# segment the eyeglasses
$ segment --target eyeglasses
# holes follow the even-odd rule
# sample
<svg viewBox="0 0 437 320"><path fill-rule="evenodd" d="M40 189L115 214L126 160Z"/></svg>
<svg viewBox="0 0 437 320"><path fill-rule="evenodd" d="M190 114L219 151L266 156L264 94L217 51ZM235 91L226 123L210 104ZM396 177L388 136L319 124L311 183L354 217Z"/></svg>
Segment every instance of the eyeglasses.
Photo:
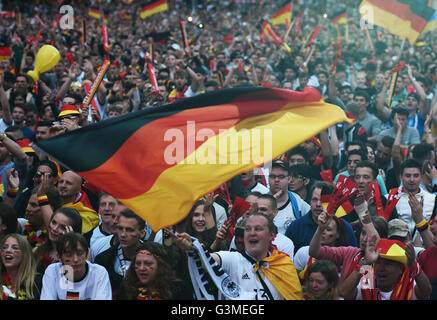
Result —
<svg viewBox="0 0 437 320"><path fill-rule="evenodd" d="M54 175L53 173L47 172L36 171L35 176L36 178L40 178L44 175L48 175L49 177L53 177Z"/></svg>
<svg viewBox="0 0 437 320"><path fill-rule="evenodd" d="M64 119L75 120L78 118L75 116L65 116L59 119L62 121Z"/></svg>

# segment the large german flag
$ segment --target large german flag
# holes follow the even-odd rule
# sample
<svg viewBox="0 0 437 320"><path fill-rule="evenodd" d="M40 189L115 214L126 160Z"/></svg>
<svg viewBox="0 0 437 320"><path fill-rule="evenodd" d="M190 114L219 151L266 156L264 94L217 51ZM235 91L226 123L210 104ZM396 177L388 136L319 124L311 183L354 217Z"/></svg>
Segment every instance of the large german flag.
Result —
<svg viewBox="0 0 437 320"><path fill-rule="evenodd" d="M425 2L418 0L363 0L360 6L361 17L368 22L387 29L391 33L403 37L409 40L410 44L413 45L430 20L434 12L432 8L428 7Z"/></svg>
<svg viewBox="0 0 437 320"><path fill-rule="evenodd" d="M154 0L149 3L143 7L141 8L140 15L141 18L144 19L150 16L167 10L168 8L167 1L165 0Z"/></svg>
<svg viewBox="0 0 437 320"><path fill-rule="evenodd" d="M221 90L200 95L156 108L149 108L113 119L109 119L38 143L37 147L96 186L113 195L146 220L155 231L178 222L187 215L194 202L204 195L217 189L220 185L239 174L267 162L336 123L346 121L347 117L341 108L323 102L320 94L315 88L307 87L304 92L258 87L241 87Z"/></svg>
<svg viewBox="0 0 437 320"><path fill-rule="evenodd" d="M280 24L287 24L287 20L289 24L290 20L291 22L292 3L291 1L287 1L284 5L271 16L271 21L273 26Z"/></svg>

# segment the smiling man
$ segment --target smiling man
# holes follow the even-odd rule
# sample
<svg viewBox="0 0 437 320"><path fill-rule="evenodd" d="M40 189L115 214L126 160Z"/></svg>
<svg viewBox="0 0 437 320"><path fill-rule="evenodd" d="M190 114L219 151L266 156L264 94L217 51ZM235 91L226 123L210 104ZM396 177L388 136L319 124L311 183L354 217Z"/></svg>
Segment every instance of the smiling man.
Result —
<svg viewBox="0 0 437 320"><path fill-rule="evenodd" d="M276 234L276 228L271 219L264 214L256 213L248 218L245 226L244 237L244 242L245 250L241 253L237 251L221 251L209 254L230 278L227 282L232 281L244 291L246 299L263 300L280 300L284 299L295 300L302 300L303 298L301 285L295 268L289 256L277 250L276 247L272 247L272 242ZM187 251L193 249L193 240L187 233L177 234L176 243L182 250Z"/></svg>

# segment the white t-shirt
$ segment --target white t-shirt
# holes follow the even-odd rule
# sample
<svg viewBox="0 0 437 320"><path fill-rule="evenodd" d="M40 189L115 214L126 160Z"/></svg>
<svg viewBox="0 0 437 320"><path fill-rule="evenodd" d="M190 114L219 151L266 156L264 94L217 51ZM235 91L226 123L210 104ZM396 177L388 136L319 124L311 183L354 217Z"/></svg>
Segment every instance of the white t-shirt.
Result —
<svg viewBox="0 0 437 320"><path fill-rule="evenodd" d="M88 268L85 278L77 282L70 282L64 275L65 271L61 262L50 264L44 273L42 290L40 298L42 300L112 300L112 291L108 273L104 267L86 261Z"/></svg>
<svg viewBox="0 0 437 320"><path fill-rule="evenodd" d="M238 252L224 251L220 251L216 252L220 257L223 270L230 276L232 280L238 284L241 288L249 293L253 293L256 300L270 300L261 283L258 279L253 269L253 264ZM266 276L262 272L262 268L259 271L265 283L272 295L274 300L282 300L283 298L274 287Z"/></svg>
<svg viewBox="0 0 437 320"><path fill-rule="evenodd" d="M304 215L311 209L310 205L303 200L297 193L292 192L296 200L299 211L299 217L294 213L291 201L290 199L286 206L279 210L278 207L278 213L275 217L273 221L275 225L276 225L278 229L278 233L285 234L286 231L291 222Z"/></svg>
<svg viewBox="0 0 437 320"><path fill-rule="evenodd" d="M227 217L226 211L224 207L219 204L215 202L214 201L213 205L215 212L216 221L217 229L220 230L220 229L225 221L226 221Z"/></svg>
<svg viewBox="0 0 437 320"><path fill-rule="evenodd" d="M269 189L265 186L262 184L258 182L257 182L255 186L249 191L254 192L260 192L262 194L267 194L269 193Z"/></svg>
<svg viewBox="0 0 437 320"><path fill-rule="evenodd" d="M310 259L309 250L309 246L306 246L299 248L294 257L293 263L295 264L296 270L301 271L305 269L308 263L309 257Z"/></svg>

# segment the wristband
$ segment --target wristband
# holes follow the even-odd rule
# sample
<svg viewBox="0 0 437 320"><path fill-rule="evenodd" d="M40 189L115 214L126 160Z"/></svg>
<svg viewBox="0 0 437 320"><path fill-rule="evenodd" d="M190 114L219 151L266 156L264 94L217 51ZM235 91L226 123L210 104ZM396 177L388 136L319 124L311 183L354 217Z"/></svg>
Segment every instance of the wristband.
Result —
<svg viewBox="0 0 437 320"><path fill-rule="evenodd" d="M416 223L416 229L421 229L423 227L428 225L427 221L423 218L422 221L421 221L418 223Z"/></svg>
<svg viewBox="0 0 437 320"><path fill-rule="evenodd" d="M37 198L37 199L39 206L41 206L48 205L49 203L48 199L46 195L44 195Z"/></svg>
<svg viewBox="0 0 437 320"><path fill-rule="evenodd" d="M18 188L14 188L8 187L7 196L14 198L17 196L19 188L17 187Z"/></svg>
<svg viewBox="0 0 437 320"><path fill-rule="evenodd" d="M422 232L428 229L430 227L428 226L430 225L426 224L420 228L415 228L420 232Z"/></svg>

